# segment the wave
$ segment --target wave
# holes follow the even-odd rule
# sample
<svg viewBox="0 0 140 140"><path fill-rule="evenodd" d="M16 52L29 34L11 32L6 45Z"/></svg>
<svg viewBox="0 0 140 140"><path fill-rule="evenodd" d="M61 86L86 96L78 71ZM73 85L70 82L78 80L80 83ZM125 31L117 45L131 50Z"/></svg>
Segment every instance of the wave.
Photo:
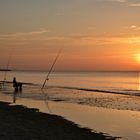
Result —
<svg viewBox="0 0 140 140"><path fill-rule="evenodd" d="M88 88L74 87L60 86L50 86L47 88L61 88L68 89L79 90L84 91L99 92L107 93L120 94L127 95L140 96L140 90L129 90L115 89L113 90L112 88L111 90L109 89L104 90L106 89L96 89L98 88L94 89L92 88Z"/></svg>
<svg viewBox="0 0 140 140"><path fill-rule="evenodd" d="M44 89L51 88L61 88L66 89L79 90L83 91L98 92L107 93L118 94L129 95L136 96L140 96L140 90L123 89L109 89L93 88L84 88L80 87L66 86L60 86L54 85L56 86L47 85L49 86L45 86ZM22 83L26 86L23 87L27 90L28 90L32 91L41 89L41 85L40 84L30 83ZM13 83L11 81L7 81L4 83L11 84ZM0 81L1 84L3 81Z"/></svg>

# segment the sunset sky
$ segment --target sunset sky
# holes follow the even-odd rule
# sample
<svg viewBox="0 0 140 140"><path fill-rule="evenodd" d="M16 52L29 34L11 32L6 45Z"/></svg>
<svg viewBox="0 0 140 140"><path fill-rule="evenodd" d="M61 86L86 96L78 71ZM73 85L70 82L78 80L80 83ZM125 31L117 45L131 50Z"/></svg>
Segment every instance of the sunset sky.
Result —
<svg viewBox="0 0 140 140"><path fill-rule="evenodd" d="M81 71L104 70L140 70L140 0L0 0L0 68L5 68L10 56L10 68L20 70L48 70L59 50L63 48L62 52L55 67L56 70Z"/></svg>

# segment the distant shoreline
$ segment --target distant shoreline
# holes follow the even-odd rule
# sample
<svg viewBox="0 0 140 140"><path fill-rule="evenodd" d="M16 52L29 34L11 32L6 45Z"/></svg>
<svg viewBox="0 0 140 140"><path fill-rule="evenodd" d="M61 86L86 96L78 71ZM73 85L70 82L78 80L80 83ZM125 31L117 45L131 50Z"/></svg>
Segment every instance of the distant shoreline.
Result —
<svg viewBox="0 0 140 140"><path fill-rule="evenodd" d="M81 70L81 71L67 70L56 70L52 72L68 73L87 73L100 72L98 73L102 72L106 73L110 72L114 73L119 72L123 72L121 73L126 72L138 72L139 74L140 70L131 70L133 71L129 70L127 71L123 70L125 71L121 70L113 70L115 71L111 70L113 71L105 70L98 70L88 71L84 70L86 71ZM0 71L7 71L22 72L44 72L42 73L46 72L50 71L48 69L46 70L26 70L22 69L24 70L9 69L0 69Z"/></svg>
<svg viewBox="0 0 140 140"><path fill-rule="evenodd" d="M10 69L0 69L0 71L13 71Z"/></svg>

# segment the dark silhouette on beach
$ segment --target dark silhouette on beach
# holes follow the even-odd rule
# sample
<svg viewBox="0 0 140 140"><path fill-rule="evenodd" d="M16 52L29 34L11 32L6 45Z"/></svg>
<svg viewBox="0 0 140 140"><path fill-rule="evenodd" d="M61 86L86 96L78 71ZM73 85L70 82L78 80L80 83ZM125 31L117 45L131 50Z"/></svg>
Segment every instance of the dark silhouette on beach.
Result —
<svg viewBox="0 0 140 140"><path fill-rule="evenodd" d="M15 88L15 92L19 92L18 91L22 92L22 83L16 81L16 77L14 77L13 80L13 87Z"/></svg>
<svg viewBox="0 0 140 140"><path fill-rule="evenodd" d="M23 106L16 105L12 106L8 103L4 102L0 102L0 123L1 121L0 130L0 140L115 140L115 138L110 136L105 136L103 133L99 132L99 133L91 131L90 129L85 128L81 128L77 125L70 121L66 120L60 116L52 115L40 112L38 109L32 108L29 109Z"/></svg>
<svg viewBox="0 0 140 140"><path fill-rule="evenodd" d="M16 101L16 96L19 92L21 95L22 91L22 83L16 81L16 77L14 77L13 80L14 93L13 96L13 103L17 102Z"/></svg>

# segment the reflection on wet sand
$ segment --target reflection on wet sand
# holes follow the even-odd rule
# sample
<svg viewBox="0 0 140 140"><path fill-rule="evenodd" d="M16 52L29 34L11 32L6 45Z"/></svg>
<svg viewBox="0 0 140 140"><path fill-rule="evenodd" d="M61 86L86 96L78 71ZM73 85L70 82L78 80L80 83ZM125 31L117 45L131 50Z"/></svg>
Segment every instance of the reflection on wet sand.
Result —
<svg viewBox="0 0 140 140"><path fill-rule="evenodd" d="M139 140L140 134L139 135L140 123L140 112L134 111L127 111L111 109L100 108L96 107L92 107L84 105L78 105L69 103L55 102L49 101L48 103L49 107L51 110L52 114L55 114L63 116L70 120L74 121L75 122L80 125L85 126L83 127L88 127L99 132L101 131L111 135L114 136L122 137L124 139L131 140L136 139L134 140ZM40 111L45 112L49 112L49 111L46 107L44 102L42 101L37 101L31 100L21 99L16 102L19 104L23 104L29 107L36 107L40 109Z"/></svg>
<svg viewBox="0 0 140 140"><path fill-rule="evenodd" d="M46 112L55 114L63 116L74 122L83 126L88 127L99 132L104 132L110 135L119 137L123 137L123 139L134 140L132 139L139 140L140 135L139 133L140 125L140 112L133 110L139 110L140 106L139 97L137 96L120 95L114 94L110 94L91 92L75 90L55 88L51 88L47 89L47 95L49 98L42 96L41 91L36 89L37 88L25 88L21 96L17 95L16 98L16 102L17 104L21 104L32 108L39 108L41 112ZM10 93L11 90L6 89L8 90L4 91L4 94L1 94L1 100L6 101L12 102L13 94L12 92ZM58 102L52 102L53 100ZM51 101L46 101L49 99ZM120 110L115 110L117 109L122 109ZM29 98L27 99L24 98ZM44 101L45 98L45 103ZM66 103L63 102L68 102ZM74 103L79 103L77 104ZM110 108L115 108L113 109Z"/></svg>

